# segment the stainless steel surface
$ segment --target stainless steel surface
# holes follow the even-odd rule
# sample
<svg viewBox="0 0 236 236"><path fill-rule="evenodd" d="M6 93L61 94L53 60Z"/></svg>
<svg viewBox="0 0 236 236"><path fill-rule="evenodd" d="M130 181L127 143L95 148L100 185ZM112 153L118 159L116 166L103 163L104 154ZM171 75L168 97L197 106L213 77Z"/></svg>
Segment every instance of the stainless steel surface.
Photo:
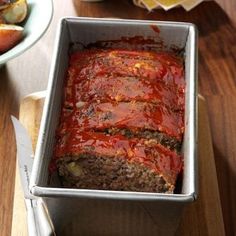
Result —
<svg viewBox="0 0 236 236"><path fill-rule="evenodd" d="M42 198L38 198L37 201L37 205L35 209L38 222L39 234L41 236L52 236L56 235L55 232L54 226L48 212L48 210L44 201Z"/></svg>
<svg viewBox="0 0 236 236"><path fill-rule="evenodd" d="M23 190L27 212L27 217L28 235L33 236L39 236L38 232L36 220L35 216L34 205L33 207L35 197L29 194L29 180L32 168L33 162L33 151L31 141L27 132L25 129L16 118L12 116L11 118L15 130L17 149L17 157L21 183Z"/></svg>
<svg viewBox="0 0 236 236"><path fill-rule="evenodd" d="M29 136L26 130L17 119L13 116L11 116L12 121L15 131L16 140L17 148L17 154L18 166L20 170L20 177L23 190L24 194L24 198L31 199L36 198L30 194L29 189L29 182L32 170L33 162L33 150L31 141Z"/></svg>
<svg viewBox="0 0 236 236"><path fill-rule="evenodd" d="M35 199L25 199L25 202L27 211L27 215L28 235L31 236L52 236L56 235L55 233L54 226L49 216L47 208L45 203L42 198L37 198Z"/></svg>
<svg viewBox="0 0 236 236"><path fill-rule="evenodd" d="M160 234L170 234L167 227L162 228L162 224L167 225L167 222L172 222L172 227L168 228L172 233L180 216L181 210L184 204L196 199L197 192L196 187L197 183L196 173L197 131L197 90L197 34L194 25L186 23L130 20L112 20L89 18L66 18L61 20L57 34L52 64L48 87L48 93L45 102L35 159L30 186L33 195L44 197L48 205L49 211L56 228L62 229L61 218L65 213L68 216L66 222L73 219L73 224L79 224L83 229L84 218L88 217L86 210L88 206L92 207L95 203L92 214L97 215L99 219L97 222L102 226L102 220L106 218L104 214L105 209L112 216L110 220L119 214L125 214L125 221L129 222L129 227L120 229L120 234L139 232L150 232L150 235L159 230ZM47 186L48 174L48 165L52 156L54 142L55 132L60 114L60 105L63 88L63 80L68 64L68 51L71 43L81 43L84 45L101 40L107 40L120 39L122 36L131 37L139 35L162 40L168 51L173 45L184 49L185 54L186 84L185 117L185 133L183 146L184 164L183 184L181 194L142 193L134 192L70 189L61 188L56 185ZM159 35L149 26L156 25L160 30ZM151 227L145 227L137 222L140 219ZM115 228L118 230L122 225L117 223ZM100 229L101 234L105 232Z"/></svg>
<svg viewBox="0 0 236 236"><path fill-rule="evenodd" d="M27 212L27 219L28 235L31 236L40 236L39 232L38 223L35 214L35 205L36 201L31 199L25 199L25 203Z"/></svg>
<svg viewBox="0 0 236 236"><path fill-rule="evenodd" d="M54 235L54 229L47 211L45 204L42 199L34 196L29 192L29 180L31 173L34 159L33 158L33 150L31 141L29 136L25 128L21 124L15 117L11 116L12 121L15 131L16 140L17 148L17 157L21 183L22 185L25 200L25 204L27 211L27 216L28 236L47 236Z"/></svg>

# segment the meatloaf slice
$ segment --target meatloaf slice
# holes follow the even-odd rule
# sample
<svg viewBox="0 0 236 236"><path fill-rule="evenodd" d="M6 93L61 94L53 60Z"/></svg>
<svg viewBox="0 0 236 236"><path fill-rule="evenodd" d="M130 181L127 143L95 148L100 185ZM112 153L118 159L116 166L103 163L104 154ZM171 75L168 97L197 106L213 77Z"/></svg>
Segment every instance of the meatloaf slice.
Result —
<svg viewBox="0 0 236 236"><path fill-rule="evenodd" d="M121 135L116 135L110 136L103 133L85 132L80 132L77 130L72 130L58 141L55 151L54 161L61 177L62 177L64 186L89 189L100 189L153 192L172 193L174 188L177 177L182 168L182 160L181 156L158 144L149 142L143 139L128 139Z"/></svg>
<svg viewBox="0 0 236 236"><path fill-rule="evenodd" d="M118 128L112 127L114 128L105 129L104 132L108 134L113 135L120 134L130 139L131 138L138 138L145 139L153 143L159 143L168 148L177 152L178 153L180 153L181 149L182 143L181 141L176 139L177 138L171 137L169 136L164 133L157 131L145 129L135 129L131 130L126 128Z"/></svg>
<svg viewBox="0 0 236 236"><path fill-rule="evenodd" d="M70 107L75 106L74 102L84 101L85 102L93 101L110 102L114 101L119 102L128 102L132 101L141 102L148 102L156 104L160 103L174 110L184 110L184 94L178 94L175 87L167 86L163 83L158 83L155 81L151 81L141 77L129 77L125 76L121 77L111 75L109 76L98 76L92 80L83 80L78 83L74 82L74 81L67 86L65 90L65 103Z"/></svg>
<svg viewBox="0 0 236 236"><path fill-rule="evenodd" d="M155 103L162 103L175 110L184 110L184 90L185 84L184 79L184 70L182 60L167 52L157 52L118 50L105 50L91 49L77 52L71 55L66 84L64 106L72 109L76 102L96 99L104 102L115 101L143 101Z"/></svg>
<svg viewBox="0 0 236 236"><path fill-rule="evenodd" d="M66 115L62 114L62 118L60 128L62 130L64 129L77 128L81 130L93 130L102 131L114 127L120 129L124 128L135 131L138 130L146 130L157 131L163 133L180 141L182 140L182 136L184 127L183 117L181 113L174 112L167 108L158 104L145 103L139 102L128 102L130 103L123 102L115 103L117 102L109 103L80 103L79 108L75 110L69 115L66 112ZM65 115L65 119L63 118Z"/></svg>
<svg viewBox="0 0 236 236"><path fill-rule="evenodd" d="M184 75L183 61L182 58L174 56L173 53L165 52L160 52L136 51L136 52L128 50L98 50L86 50L72 54L70 61L70 65L69 71L74 75L73 79L80 81L84 79L92 79L98 76L109 75L123 76L136 77L144 77L151 80L155 80L157 82L163 82L171 86L176 86L180 90L184 90L185 85L183 77Z"/></svg>

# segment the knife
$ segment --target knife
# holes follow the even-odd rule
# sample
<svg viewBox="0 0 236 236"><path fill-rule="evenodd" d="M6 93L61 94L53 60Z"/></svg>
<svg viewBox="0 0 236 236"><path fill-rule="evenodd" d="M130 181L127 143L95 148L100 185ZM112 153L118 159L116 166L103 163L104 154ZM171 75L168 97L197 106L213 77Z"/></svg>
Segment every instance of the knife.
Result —
<svg viewBox="0 0 236 236"><path fill-rule="evenodd" d="M33 162L34 158L32 144L29 136L26 130L18 120L13 116L11 116L12 122L15 130L15 134L17 147L17 157L21 183L23 189L26 208L27 212L27 216L28 234L30 236L47 236L56 235L52 222L48 213L46 205L42 198L36 197L30 194L29 187L29 183L32 170Z"/></svg>

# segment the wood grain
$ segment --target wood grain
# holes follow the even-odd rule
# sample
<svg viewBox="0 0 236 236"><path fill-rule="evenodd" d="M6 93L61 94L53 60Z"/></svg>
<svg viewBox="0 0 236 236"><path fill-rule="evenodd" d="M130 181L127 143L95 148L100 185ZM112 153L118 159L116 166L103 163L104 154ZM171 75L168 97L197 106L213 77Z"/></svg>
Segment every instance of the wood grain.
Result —
<svg viewBox="0 0 236 236"><path fill-rule="evenodd" d="M199 117L198 121L199 133L199 153L198 157L199 169L199 194L197 201L186 207L179 227L176 236L186 236L190 235L194 236L201 235L225 236L224 226L219 195L216 171L212 146L209 123L205 101L201 98L199 101ZM44 99L42 97L43 93L38 93L26 97L22 102L20 108L20 121L28 131L32 140L37 140L37 136L39 127ZM26 215L22 191L19 182L19 173L16 173L16 182L15 189L12 228L12 236L27 235L26 219ZM205 160L206 156L208 160L206 164ZM215 223L215 227L211 226ZM68 231L66 235L69 235Z"/></svg>
<svg viewBox="0 0 236 236"><path fill-rule="evenodd" d="M18 236L27 236L28 233L27 228L27 216L24 199L24 196L21 183L20 178L19 168L16 168L15 177L15 188L14 192L13 209L12 221L11 228L11 235Z"/></svg>
<svg viewBox="0 0 236 236"><path fill-rule="evenodd" d="M236 19L235 15L236 5L236 1L232 0L234 1L228 0L224 1L220 0L216 0L216 1L228 15L230 19L231 19L235 26L236 24Z"/></svg>
<svg viewBox="0 0 236 236"><path fill-rule="evenodd" d="M42 92L37 92L29 95L25 97L21 103L20 108L19 116L19 120L23 123L25 127L28 131L32 141L32 146L34 151L35 150L37 141L40 124L41 120L42 110L44 102L44 98L46 95L46 91L40 91Z"/></svg>
<svg viewBox="0 0 236 236"><path fill-rule="evenodd" d="M219 0L203 3L193 10L188 13L181 9L177 9L166 12L159 10L149 13L145 10L132 5L131 1L121 0L106 0L101 3L87 3L76 0L67 1L61 0L54 0L54 17L51 25L45 36L32 48L22 55L11 61L5 66L0 68L0 164L1 168L0 175L0 229L1 235L6 236L10 235L11 228L14 178L15 172L15 145L12 127L10 120L10 114L18 115L19 105L21 99L27 94L45 89L47 85L48 77L52 54L57 22L60 17L67 15L126 18L139 19L168 20L187 21L195 23L199 30L199 89L206 99L207 103L212 135L213 148L216 164L226 235L236 235L236 225L234 222L236 210L235 199L236 179L235 175L236 171L235 139L236 135L236 122L234 122L236 115L235 107L236 101L236 55L236 32L234 25L236 21L235 8L236 0Z"/></svg>
<svg viewBox="0 0 236 236"><path fill-rule="evenodd" d="M199 196L197 201L191 204L191 206L185 208L185 209L180 226L178 230L177 235L189 235L193 236L202 235L217 235L221 236L225 235L224 224L222 216L222 212L220 204L220 199L219 195L217 177L213 152L211 136L208 116L205 102L203 99L199 99L198 134L199 138L198 155L199 177L198 175L199 187Z"/></svg>
<svg viewBox="0 0 236 236"><path fill-rule="evenodd" d="M0 169L0 230L0 234L4 236L10 234L11 223L12 213L13 200L13 196L15 177L15 158L16 150L15 145L14 134L12 129L12 125L9 117L11 113L17 115L18 104L17 103L17 99L15 96L16 92L13 87L11 81L8 80L8 74L5 67L1 69L1 75L0 80L1 84L0 89ZM9 99L8 94L4 92L6 91L10 92L12 95L11 99Z"/></svg>
<svg viewBox="0 0 236 236"><path fill-rule="evenodd" d="M235 235L236 231L235 218L236 220L236 203L235 199L236 193L236 140L236 124L235 120L236 102L236 95L232 94L231 96L212 96L208 101L208 105L209 113L211 114L210 118L210 122L212 134L214 138L213 144L219 185L221 197L221 202L223 206L224 220L227 224L226 227L226 231L227 235Z"/></svg>

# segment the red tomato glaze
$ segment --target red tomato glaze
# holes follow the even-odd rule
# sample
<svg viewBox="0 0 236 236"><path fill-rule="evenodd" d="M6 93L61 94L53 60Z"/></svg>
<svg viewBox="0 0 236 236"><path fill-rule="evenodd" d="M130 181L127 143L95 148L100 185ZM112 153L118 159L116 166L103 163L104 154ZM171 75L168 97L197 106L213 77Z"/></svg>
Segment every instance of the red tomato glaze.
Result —
<svg viewBox="0 0 236 236"><path fill-rule="evenodd" d="M92 49L74 53L71 56L65 86L64 102L62 107L61 120L58 130L58 135L55 150L54 162L66 155L74 155L87 154L110 157L117 156L125 158L129 161L133 161L142 163L161 174L172 184L176 182L177 174L181 171L182 165L182 159L180 155L159 144L151 144L148 140L135 138L130 138L120 135L109 135L104 132L105 129L112 128L124 128L132 131L144 129L161 132L181 142L184 131L184 93L185 86L183 60L169 52L157 52L124 50L120 49L115 50L111 49ZM55 169L52 163L51 168Z"/></svg>
<svg viewBox="0 0 236 236"><path fill-rule="evenodd" d="M134 139L126 139L123 135L118 135L108 136L103 133L91 132L81 132L75 129L70 130L63 136L58 140L57 147L55 150L55 157L60 157L68 155L74 155L78 156L81 154L87 154L91 155L111 157L122 157L127 159L128 161L141 163L147 166L157 172L162 174L169 183L174 184L176 180L176 175L180 172L182 165L181 157L175 153L166 148L161 145L154 143L147 143L143 140Z"/></svg>

